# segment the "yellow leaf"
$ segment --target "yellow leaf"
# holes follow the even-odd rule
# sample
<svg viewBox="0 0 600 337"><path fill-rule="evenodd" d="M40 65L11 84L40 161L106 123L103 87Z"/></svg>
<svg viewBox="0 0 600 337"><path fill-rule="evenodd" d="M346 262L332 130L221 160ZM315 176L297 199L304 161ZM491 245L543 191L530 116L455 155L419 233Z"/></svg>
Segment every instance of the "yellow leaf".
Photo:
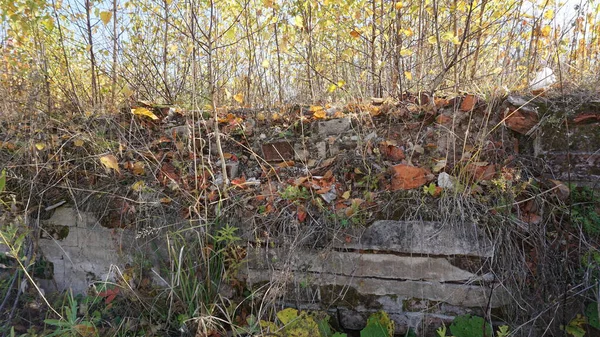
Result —
<svg viewBox="0 0 600 337"><path fill-rule="evenodd" d="M348 200L351 194L350 190L346 191L345 191L342 196L342 198L347 200L347 198Z"/></svg>
<svg viewBox="0 0 600 337"><path fill-rule="evenodd" d="M337 82L337 86L340 87L344 86L346 82L344 80L340 80Z"/></svg>
<svg viewBox="0 0 600 337"><path fill-rule="evenodd" d="M326 113L325 110L321 109L321 110L316 111L313 113L313 117L317 119L324 119L326 117Z"/></svg>
<svg viewBox="0 0 600 337"><path fill-rule="evenodd" d="M408 29L404 29L401 31L406 37L410 37L414 34L411 28L406 28Z"/></svg>
<svg viewBox="0 0 600 337"><path fill-rule="evenodd" d="M120 171L118 163L116 157L113 155L106 155L100 158L101 163L108 169L116 170L119 174L120 172Z"/></svg>
<svg viewBox="0 0 600 337"><path fill-rule="evenodd" d="M430 44L437 44L437 40L436 36L432 35L433 36L429 36L427 40Z"/></svg>
<svg viewBox="0 0 600 337"><path fill-rule="evenodd" d="M303 20L302 16L298 15L294 17L294 25L300 28L302 28L304 27Z"/></svg>
<svg viewBox="0 0 600 337"><path fill-rule="evenodd" d="M262 61L261 66L264 68L268 68L270 64L268 60L266 59Z"/></svg>
<svg viewBox="0 0 600 337"><path fill-rule="evenodd" d="M330 84L328 87L327 92L331 93L335 91L337 89L337 85L335 84Z"/></svg>
<svg viewBox="0 0 600 337"><path fill-rule="evenodd" d="M234 100L241 104L242 102L243 104L244 99L244 95L241 93L239 93L233 96Z"/></svg>
<svg viewBox="0 0 600 337"><path fill-rule="evenodd" d="M409 49L404 49L404 48L400 50L400 56L404 57L409 56L411 56L413 53L413 51Z"/></svg>
<svg viewBox="0 0 600 337"><path fill-rule="evenodd" d="M271 116L271 119L274 121L278 121L280 119L280 115L278 113L274 112Z"/></svg>
<svg viewBox="0 0 600 337"><path fill-rule="evenodd" d="M146 186L144 181L140 180L140 181L135 182L131 187L133 191L139 192Z"/></svg>
<svg viewBox="0 0 600 337"><path fill-rule="evenodd" d="M159 118L153 113L149 110L145 108L141 107L139 107L135 109L132 109L132 114L140 116L146 116L154 120L158 120Z"/></svg>
<svg viewBox="0 0 600 337"><path fill-rule="evenodd" d="M109 11L103 11L99 13L101 19L104 24L105 25L106 25L110 22L113 13Z"/></svg>
<svg viewBox="0 0 600 337"><path fill-rule="evenodd" d="M80 139L76 139L74 142L74 144L76 147L80 147L83 146L84 142L84 141Z"/></svg>
<svg viewBox="0 0 600 337"><path fill-rule="evenodd" d="M544 19L551 20L554 18L554 11L551 9L547 10L544 14Z"/></svg>
<svg viewBox="0 0 600 337"><path fill-rule="evenodd" d="M171 5L172 1L173 0L165 0L165 3L168 5L166 6Z"/></svg>
<svg viewBox="0 0 600 337"><path fill-rule="evenodd" d="M41 142L37 143L36 142L35 146L39 151L43 150L45 148L45 144Z"/></svg>
<svg viewBox="0 0 600 337"><path fill-rule="evenodd" d="M541 34L543 37L547 37L549 36L551 31L551 27L549 25L545 25L541 30Z"/></svg>
<svg viewBox="0 0 600 337"><path fill-rule="evenodd" d="M263 0L263 6L266 7L272 8L273 6L273 0Z"/></svg>
<svg viewBox="0 0 600 337"><path fill-rule="evenodd" d="M323 107L321 106L311 105L309 109L309 111L314 113L315 112L322 110L323 110Z"/></svg>
<svg viewBox="0 0 600 337"><path fill-rule="evenodd" d="M261 122L265 120L266 118L265 114L263 112L259 112L258 114L257 112L257 120Z"/></svg>
<svg viewBox="0 0 600 337"><path fill-rule="evenodd" d="M399 1L395 3L395 6L396 10L399 10L403 8L403 2Z"/></svg>
<svg viewBox="0 0 600 337"><path fill-rule="evenodd" d="M408 81L412 80L412 76L411 72L405 71L404 74L407 80L410 80Z"/></svg>

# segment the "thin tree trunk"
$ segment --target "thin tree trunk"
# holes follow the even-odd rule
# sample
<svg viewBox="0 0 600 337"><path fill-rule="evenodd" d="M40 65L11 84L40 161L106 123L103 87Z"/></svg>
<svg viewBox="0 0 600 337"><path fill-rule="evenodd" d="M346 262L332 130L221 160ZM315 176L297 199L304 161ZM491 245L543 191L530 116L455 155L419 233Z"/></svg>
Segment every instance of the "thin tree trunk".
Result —
<svg viewBox="0 0 600 337"><path fill-rule="evenodd" d="M278 24L278 22L275 22L274 27L275 41L277 57L277 69L278 91L278 96L279 104L283 104L283 91L282 87L281 70L281 55L279 43ZM274 8L273 8L273 14L275 17L276 13L276 9Z"/></svg>
<svg viewBox="0 0 600 337"><path fill-rule="evenodd" d="M93 45L92 31L91 20L91 4L90 0L85 0L86 19L86 23L89 51L91 67L91 92L92 90L91 101L93 107L98 101L98 91L96 73L96 63Z"/></svg>
<svg viewBox="0 0 600 337"><path fill-rule="evenodd" d="M116 98L117 76L117 68L118 42L117 19L117 0L113 0L113 57L112 61L111 88L111 100L110 104L112 109L116 112Z"/></svg>

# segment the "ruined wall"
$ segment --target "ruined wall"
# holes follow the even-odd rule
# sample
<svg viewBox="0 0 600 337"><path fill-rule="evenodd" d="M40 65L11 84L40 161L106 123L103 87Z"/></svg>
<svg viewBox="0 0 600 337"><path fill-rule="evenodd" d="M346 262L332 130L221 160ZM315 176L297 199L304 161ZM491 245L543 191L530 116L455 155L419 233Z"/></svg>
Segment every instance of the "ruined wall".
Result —
<svg viewBox="0 0 600 337"><path fill-rule="evenodd" d="M397 221L386 219L338 230L325 241L310 235L299 241L290 242L286 237L275 234L267 240L260 240L252 222L239 224L248 243L245 276L249 285L283 304L301 308L326 310L333 314L343 329L357 330L362 328L369 313L385 309L395 321L399 334L411 327L420 335L432 335L442 322L448 324L455 316L467 313L484 316L510 302L510 295L494 275L495 271L490 269L490 260L496 256L498 248L478 224L423 221ZM492 113L502 122L507 139L513 139L520 155L531 157L543 174L550 178L597 186L600 179L600 114L597 101L560 114L546 101L511 98ZM268 162L281 163L296 161L313 167L334 157L343 158L351 155L363 156L369 142L376 143L403 132L422 135L420 141L400 146L388 145L398 151L389 161L405 159L402 151L413 152L412 163L427 162L418 154L431 143L437 143L439 151L447 151L443 144L453 142L460 127L450 131L446 120L456 114L465 121L478 114L483 119L486 115L472 106L468 109L441 110L434 124L422 122L404 123L402 129L384 131L358 124L348 117L313 122L293 137L274 137L255 132L254 150ZM91 280L110 280L131 261L141 245L132 230L103 228L93 215L63 207L56 210L51 218L42 222L44 231L39 243L42 252L54 266L54 280L42 283L48 291L72 288L77 294L85 292ZM227 164L231 179L244 173L249 178L255 168L241 168L237 162ZM326 202L335 199L342 191L333 190L318 196ZM289 226L304 226L298 222ZM250 180L255 185L259 180Z"/></svg>

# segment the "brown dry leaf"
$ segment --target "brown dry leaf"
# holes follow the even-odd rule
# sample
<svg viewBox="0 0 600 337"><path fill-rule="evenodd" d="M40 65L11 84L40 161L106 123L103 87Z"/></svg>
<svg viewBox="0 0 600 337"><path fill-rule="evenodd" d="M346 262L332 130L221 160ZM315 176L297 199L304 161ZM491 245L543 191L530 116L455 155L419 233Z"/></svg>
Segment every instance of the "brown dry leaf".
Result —
<svg viewBox="0 0 600 337"><path fill-rule="evenodd" d="M277 164L277 167L282 168L291 167L295 166L295 162L292 160L288 161L285 161Z"/></svg>
<svg viewBox="0 0 600 337"><path fill-rule="evenodd" d="M379 149L382 155L388 159L394 161L400 161L406 158L404 151L400 148L396 146L392 145L388 145L385 143L381 143L379 147Z"/></svg>
<svg viewBox="0 0 600 337"><path fill-rule="evenodd" d="M350 34L354 39L355 37L355 39L360 37L360 33L358 31L354 30L353 29L350 33Z"/></svg>
<svg viewBox="0 0 600 337"><path fill-rule="evenodd" d="M159 199L160 203L165 204L170 204L172 201L172 199L168 197L164 197Z"/></svg>
<svg viewBox="0 0 600 337"><path fill-rule="evenodd" d="M74 139L74 144L76 147L80 147L83 146L84 142L84 141L80 139L76 139L75 141Z"/></svg>
<svg viewBox="0 0 600 337"><path fill-rule="evenodd" d="M467 94L462 101L460 108L461 111L465 112L472 111L476 104L477 104L478 100L477 96L471 95L473 94Z"/></svg>
<svg viewBox="0 0 600 337"><path fill-rule="evenodd" d="M504 122L508 128L521 134L526 134L538 123L539 119L538 114L534 111L528 111L523 109L517 110L512 109L507 111Z"/></svg>
<svg viewBox="0 0 600 337"><path fill-rule="evenodd" d="M439 124L446 124L452 121L452 120L453 119L448 116L441 114L436 117L436 122Z"/></svg>
<svg viewBox="0 0 600 337"><path fill-rule="evenodd" d="M176 172L175 168L172 164L168 163L164 163L161 167L159 176L159 180L163 185L167 185L171 180L175 181L179 181L179 176Z"/></svg>
<svg viewBox="0 0 600 337"><path fill-rule="evenodd" d="M488 166L486 162L474 162L476 163L471 163L467 166L467 170L472 176L475 181L484 181L493 179L496 174L496 165L492 164Z"/></svg>
<svg viewBox="0 0 600 337"><path fill-rule="evenodd" d="M392 191L414 189L419 187L427 183L428 181L429 172L423 168L415 167L403 164L399 164L392 167L391 169L392 173L391 186Z"/></svg>
<svg viewBox="0 0 600 337"><path fill-rule="evenodd" d="M570 193L570 190L568 186L562 182L557 180L550 179L550 180L555 186L554 194L561 200L565 200L569 197Z"/></svg>
<svg viewBox="0 0 600 337"><path fill-rule="evenodd" d="M101 157L100 156L100 161L107 169L111 169L120 173L118 162L115 156L113 155L106 155Z"/></svg>
<svg viewBox="0 0 600 337"><path fill-rule="evenodd" d="M144 163L140 161L138 161L133 164L132 169L133 173L137 175L143 175L145 172Z"/></svg>
<svg viewBox="0 0 600 337"><path fill-rule="evenodd" d="M573 120L574 123L589 123L596 122L600 121L600 113L582 113L575 117Z"/></svg>

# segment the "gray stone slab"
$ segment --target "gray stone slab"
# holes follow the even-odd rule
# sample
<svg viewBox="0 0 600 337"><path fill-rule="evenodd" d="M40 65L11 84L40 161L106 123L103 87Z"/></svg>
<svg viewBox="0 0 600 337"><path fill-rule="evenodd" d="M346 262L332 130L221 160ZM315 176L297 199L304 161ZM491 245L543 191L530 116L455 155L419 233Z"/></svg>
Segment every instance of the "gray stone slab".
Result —
<svg viewBox="0 0 600 337"><path fill-rule="evenodd" d="M357 238L350 243L342 241L335 242L335 248L348 248L360 250L368 250L368 249L411 254L436 255L459 255L485 257L493 257L494 250L491 242L475 224L464 225L444 224L440 222L414 221L402 221L383 220L375 222L363 232L351 234Z"/></svg>
<svg viewBox="0 0 600 337"><path fill-rule="evenodd" d="M351 127L351 122L350 118L342 118L338 119L334 119L325 121L319 121L317 124L317 135L320 137L332 136L336 136L341 135L347 132Z"/></svg>
<svg viewBox="0 0 600 337"><path fill-rule="evenodd" d="M443 282L475 281L480 279L477 275L459 268L449 263L447 259L440 257L419 257L401 256L390 254L377 254L350 252L341 252L333 251L320 254L314 251L304 250L296 250L292 252L282 249L270 249L257 248L248 250L248 263L251 268L258 269L299 270L320 273L324 272L341 275L363 277L375 277L389 279L414 280L433 280Z"/></svg>
<svg viewBox="0 0 600 337"><path fill-rule="evenodd" d="M248 280L249 284L268 282L275 279L292 281L298 284L305 283L308 278L311 285L318 286L336 285L349 287L355 289L358 293L366 295L389 296L397 296L405 298L419 298L446 303L457 306L470 307L485 307L489 304L493 308L505 305L508 300L508 295L501 287L494 290L491 300L489 299L491 291L489 287L473 285L468 285L421 281L405 281L358 277L328 274L311 274L307 277L301 273L295 273L284 271L273 271L255 270L249 269L248 274Z"/></svg>

